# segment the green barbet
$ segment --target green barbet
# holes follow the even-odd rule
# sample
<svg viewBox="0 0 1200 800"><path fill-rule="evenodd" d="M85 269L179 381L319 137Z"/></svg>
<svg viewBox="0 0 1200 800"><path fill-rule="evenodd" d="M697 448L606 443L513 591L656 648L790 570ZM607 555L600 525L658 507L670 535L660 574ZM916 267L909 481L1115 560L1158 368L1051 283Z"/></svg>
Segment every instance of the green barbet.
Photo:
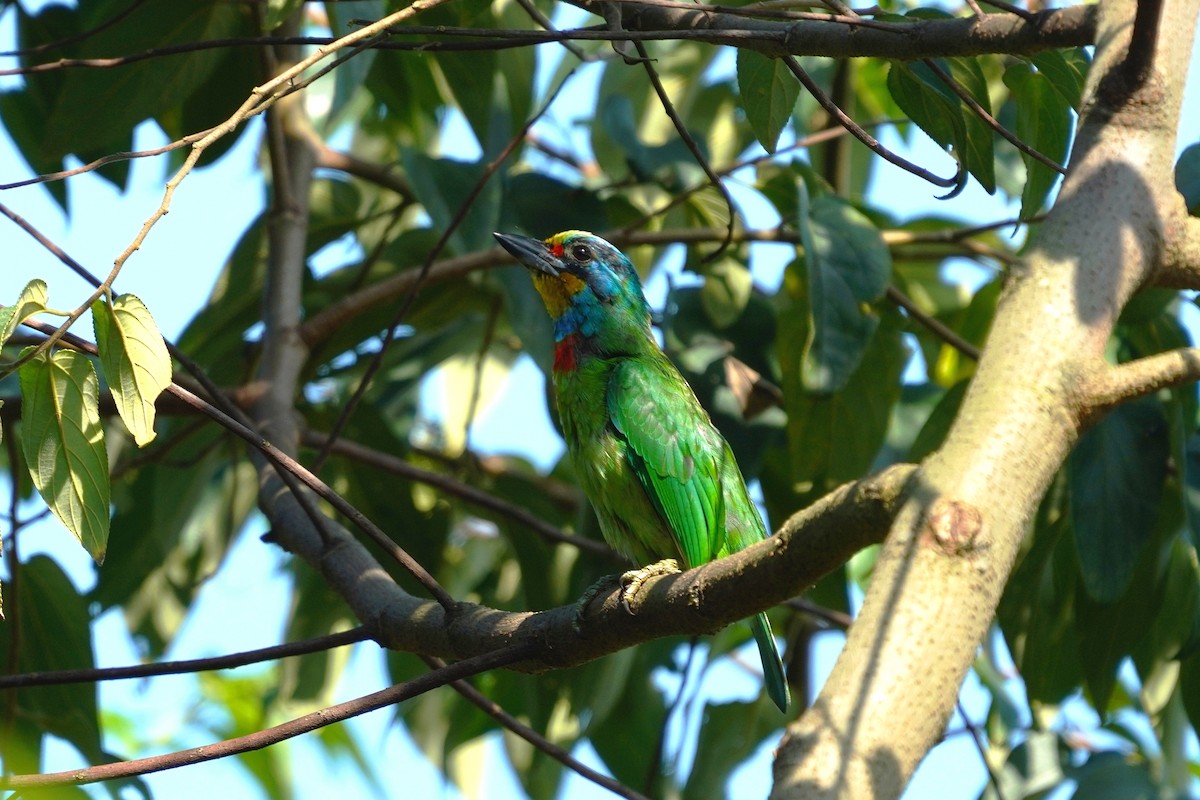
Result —
<svg viewBox="0 0 1200 800"><path fill-rule="evenodd" d="M679 558L687 569L742 549L767 537L765 526L750 498L733 453L679 372L663 353L651 334L651 315L635 268L627 257L607 241L584 231L565 231L543 241L523 236L495 233L501 245L531 271L536 288L555 324L553 379L565 441L581 485L594 506L603 535L611 546L644 564L657 559ZM748 620L761 655L767 692L776 705L786 712L790 694L767 617L761 612ZM650 568L652 575L679 568L665 560ZM622 582L635 588L644 575L627 572Z"/></svg>

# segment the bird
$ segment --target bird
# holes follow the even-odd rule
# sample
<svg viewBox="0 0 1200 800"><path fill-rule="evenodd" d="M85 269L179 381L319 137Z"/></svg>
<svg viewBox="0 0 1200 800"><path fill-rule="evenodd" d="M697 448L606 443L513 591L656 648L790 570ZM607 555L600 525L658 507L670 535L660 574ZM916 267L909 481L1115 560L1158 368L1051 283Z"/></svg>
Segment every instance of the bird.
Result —
<svg viewBox="0 0 1200 800"><path fill-rule="evenodd" d="M552 380L564 439L578 479L597 516L602 534L610 546L647 568L622 575L623 599L653 575L693 568L742 549L768 536L730 447L679 372L659 346L651 331L651 313L633 262L611 243L587 231L567 230L543 240L517 234L493 233L500 245L527 269L554 325ZM763 664L764 684L771 700L786 713L790 693L767 616L761 612L748 620Z"/></svg>

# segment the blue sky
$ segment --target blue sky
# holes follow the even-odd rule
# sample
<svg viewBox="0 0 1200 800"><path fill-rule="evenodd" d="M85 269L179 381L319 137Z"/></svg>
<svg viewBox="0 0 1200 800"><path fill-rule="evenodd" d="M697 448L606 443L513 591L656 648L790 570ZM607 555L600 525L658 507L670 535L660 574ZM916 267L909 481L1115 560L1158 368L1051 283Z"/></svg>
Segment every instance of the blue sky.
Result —
<svg viewBox="0 0 1200 800"><path fill-rule="evenodd" d="M142 297L168 337L175 337L208 296L214 278L236 240L263 203L258 155L262 127L256 121L234 150L214 167L191 174L176 194L172 208L125 267L116 286ZM237 651L276 643L281 637L287 597L282 553L257 539L262 526L252 526L203 590L197 613L188 620L168 657L189 658ZM66 219L42 188L36 186L0 193L0 202L17 211L95 273L104 274L160 201L166 175L160 160L134 161L130 192L119 194L98 178L83 175L68 182L72 218ZM562 452L542 402L541 373L526 359L513 371L494 405L484 410L471 434L471 446L483 452L521 452L546 466ZM197 713L198 696L193 679L185 676L102 684L101 703L129 718L150 739L196 746L209 740L189 723ZM390 797L457 797L382 711L350 723L368 758L375 758ZM92 290L7 220L0 223L0 302L11 302L28 279L40 276L50 284L52 306L72 307ZM905 218L933 212L980 220L999 219L1015 211L973 184L956 201L939 202L933 187L897 169L881 165L871 196L878 203L904 198L896 213ZM915 798L976 797L985 779L979 756L968 737L958 736L938 748L922 766L907 796ZM233 760L157 774L147 779L159 797L247 796L246 774ZM298 797L374 795L349 766L328 762L302 739L289 744ZM48 520L22 533L22 556L45 551L61 562L82 590L94 581L90 561L59 523ZM95 624L97 657L102 667L135 663L139 657L119 618L110 612ZM376 647L357 646L336 697L341 701L373 690L385 683ZM1200 60L1193 60L1179 147L1200 140ZM705 692L714 697L748 696L755 686L736 666L722 666L706 681ZM734 797L760 797L766 793L771 745L736 777ZM514 788L495 742L485 748L489 787L479 797L513 797ZM754 250L755 277L762 284L774 284L790 249L762 244ZM28 177L28 170L5 133L0 135L0 183ZM818 636L816 663L820 679L830 670L842 639L838 633ZM949 161L919 134L909 157L923 164L944 165ZM445 155L466 159L474 155L471 138L451 130L445 141ZM964 699L969 715L978 720L986 710L986 697L970 677ZM64 769L82 765L69 746L59 744L49 751L50 768ZM570 797L610 797L607 793L576 777L570 785ZM694 738L694 718L675 722L675 748ZM156 127L139 128L137 149L165 143ZM661 306L667 280L660 272L646 286L653 304ZM321 256L325 267L354 255L336 247ZM12 42L11 13L0 19L0 43ZM745 209L754 226L774 224L761 209ZM579 103L585 103L590 76L577 78ZM437 386L432 384L425 393L431 412L437 405ZM6 504L8 486L0 487L0 504ZM90 323L77 330L90 337ZM11 79L0 79L0 87L12 86Z"/></svg>

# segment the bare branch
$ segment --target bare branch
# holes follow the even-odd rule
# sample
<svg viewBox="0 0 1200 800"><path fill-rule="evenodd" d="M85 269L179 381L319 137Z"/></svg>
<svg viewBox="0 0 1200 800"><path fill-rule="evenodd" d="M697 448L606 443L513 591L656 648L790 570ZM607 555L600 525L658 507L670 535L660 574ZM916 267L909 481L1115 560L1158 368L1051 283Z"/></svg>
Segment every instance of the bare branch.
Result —
<svg viewBox="0 0 1200 800"><path fill-rule="evenodd" d="M1151 394L1165 388L1170 388L1200 381L1200 348L1185 348L1168 351L1121 364L1101 369L1086 382L1081 394L1088 406L1084 411L1085 415L1091 416L1126 401Z"/></svg>
<svg viewBox="0 0 1200 800"><path fill-rule="evenodd" d="M942 187L957 187L951 195L960 191L965 182L965 174L961 167L955 178L942 178L913 163L884 147L872 136L856 123L830 99L793 56L783 56L783 62L828 114L871 150L886 160L929 182Z"/></svg>
<svg viewBox="0 0 1200 800"><path fill-rule="evenodd" d="M725 235L717 249L704 257L703 261L708 262L716 259L727 249L731 242L737 217L737 212L730 193L685 125L669 97L643 43L639 41L634 43L648 77L661 105L679 136L709 180L711 185L720 193L726 205L728 216Z"/></svg>
<svg viewBox="0 0 1200 800"><path fill-rule="evenodd" d="M0 788L7 789L60 785L77 785L147 774L177 767L204 762L263 748L317 729L404 701L456 680L519 661L534 648L518 644L462 661L383 690L332 706L254 733L203 746L147 758L99 765L80 770L44 774L0 776Z"/></svg>
<svg viewBox="0 0 1200 800"><path fill-rule="evenodd" d="M566 533L525 509L443 474L423 469L399 458L367 447L340 437L331 447L332 452L430 486L463 499L468 502L506 517L526 527L551 542L573 545L583 551L620 563L627 563L626 559L601 541ZM307 446L322 447L328 442L328 436L309 431L303 434L302 440Z"/></svg>
<svg viewBox="0 0 1200 800"><path fill-rule="evenodd" d="M511 715L495 702L464 680L457 680L450 683L451 687L467 700L497 721L501 725L527 741L539 750L563 764L574 772L621 797L631 800L649 800L645 796L609 777L589 767L576 759L567 751L551 742L532 728ZM440 658L424 657L424 661L433 669L445 669L445 664Z"/></svg>
<svg viewBox="0 0 1200 800"><path fill-rule="evenodd" d="M96 683L106 681L192 673L235 668L256 663L323 651L364 641L370 638L365 628L359 627L351 630L298 642L289 643L217 657L153 663L111 668L62 670L58 671L0 675L0 690L42 686L82 683Z"/></svg>
<svg viewBox="0 0 1200 800"><path fill-rule="evenodd" d="M942 322L924 312L906 295L894 285L888 285L886 292L888 299L905 310L911 318L928 329L946 343L972 360L978 361L980 353L978 348L964 339Z"/></svg>

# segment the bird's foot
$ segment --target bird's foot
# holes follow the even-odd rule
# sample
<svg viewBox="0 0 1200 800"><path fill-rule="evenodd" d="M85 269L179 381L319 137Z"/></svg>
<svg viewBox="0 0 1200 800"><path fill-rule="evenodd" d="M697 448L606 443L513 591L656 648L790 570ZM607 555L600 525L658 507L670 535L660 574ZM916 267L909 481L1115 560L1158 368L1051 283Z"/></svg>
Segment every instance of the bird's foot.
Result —
<svg viewBox="0 0 1200 800"><path fill-rule="evenodd" d="M606 575L595 582L584 591L575 605L574 627L577 632L581 632L586 611L595 598L622 580L624 576Z"/></svg>
<svg viewBox="0 0 1200 800"><path fill-rule="evenodd" d="M625 572L620 578L621 588L621 604L631 614L630 600L638 593L645 582L652 578L678 573L682 571L676 559L665 559L639 569Z"/></svg>
<svg viewBox="0 0 1200 800"><path fill-rule="evenodd" d="M638 593L644 583L652 578L678 573L681 569L676 559L665 559L639 569L627 571L619 576L608 575L601 578L585 590L575 605L574 627L577 632L582 631L586 611L595 598L612 588L614 583L619 583L621 605L629 613L633 613L629 603L630 599Z"/></svg>

